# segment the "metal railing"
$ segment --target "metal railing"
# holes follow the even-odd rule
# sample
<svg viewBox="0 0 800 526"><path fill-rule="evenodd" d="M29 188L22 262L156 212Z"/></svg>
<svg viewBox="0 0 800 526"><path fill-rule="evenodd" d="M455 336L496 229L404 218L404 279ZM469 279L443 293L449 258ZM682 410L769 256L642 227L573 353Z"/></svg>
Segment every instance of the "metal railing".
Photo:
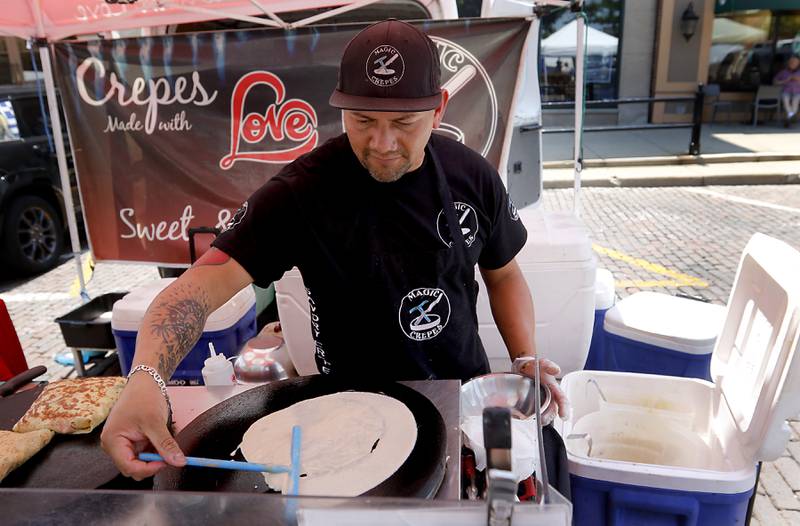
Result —
<svg viewBox="0 0 800 526"><path fill-rule="evenodd" d="M688 153L692 155L699 155L702 124L702 116L705 99L703 85L700 84L693 96L673 97L633 97L617 99L608 99L585 101L586 108L619 104L646 104L659 103L692 102L693 106L692 122L684 123L646 124L590 126L583 128L583 132L619 131L690 128L691 132ZM522 126L521 131L531 131L540 128L542 133L574 133L575 129L571 127L541 127L541 125ZM575 101L557 102L542 102L542 109L561 109L574 108Z"/></svg>

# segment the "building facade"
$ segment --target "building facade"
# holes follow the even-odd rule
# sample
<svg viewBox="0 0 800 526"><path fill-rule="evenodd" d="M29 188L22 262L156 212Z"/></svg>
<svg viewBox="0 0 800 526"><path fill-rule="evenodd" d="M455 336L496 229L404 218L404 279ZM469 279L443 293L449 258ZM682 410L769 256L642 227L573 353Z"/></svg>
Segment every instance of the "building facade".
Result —
<svg viewBox="0 0 800 526"><path fill-rule="evenodd" d="M754 100L760 87L772 85L774 77L785 65L791 55L800 53L800 0L586 0L585 8L589 16L587 51L587 99L594 100L640 97L691 97L700 84L709 86L705 114L705 121L713 119L719 122L745 122L751 120ZM549 44L574 19L574 14L563 11L543 18L541 46L540 75L543 101L574 100L574 46L557 48ZM587 124L632 124L691 121L693 108L692 101L665 103L635 104L609 104L587 111ZM561 125L567 122L572 110L545 110L544 125Z"/></svg>

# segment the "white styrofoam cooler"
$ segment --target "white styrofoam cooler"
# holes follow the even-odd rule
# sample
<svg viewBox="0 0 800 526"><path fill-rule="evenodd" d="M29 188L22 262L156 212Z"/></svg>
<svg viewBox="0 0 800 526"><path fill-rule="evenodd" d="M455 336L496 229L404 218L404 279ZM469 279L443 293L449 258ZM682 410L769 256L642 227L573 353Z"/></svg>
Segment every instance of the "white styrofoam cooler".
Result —
<svg viewBox="0 0 800 526"><path fill-rule="evenodd" d="M594 311L606 311L614 306L616 299L614 278L610 270L599 268L596 270L595 287L595 300Z"/></svg>
<svg viewBox="0 0 800 526"><path fill-rule="evenodd" d="M545 212L539 207L520 210L519 214L528 232L527 242L516 258L533 298L536 325L535 334L537 351L540 356L551 359L561 367L562 374L583 369L590 345L594 319L596 264L587 229L579 218L568 212ZM479 331L493 372L511 371L511 362L492 315L488 296L479 272L475 273L480 287L477 305Z"/></svg>
<svg viewBox="0 0 800 526"><path fill-rule="evenodd" d="M518 212L528 231L528 241L516 257L533 296L536 322L536 345L539 353L559 364L563 373L582 369L588 352L594 319L595 272L596 264L586 228L580 220L570 213L550 213L528 208ZM288 351L300 376L318 373L314 357L314 344L310 330L311 325L306 290L299 272L295 267L276 282L276 298L279 316ZM475 269L480 288L477 305L479 331L493 371L506 371L512 368L507 351L492 316L487 294L479 272Z"/></svg>
<svg viewBox="0 0 800 526"><path fill-rule="evenodd" d="M781 242L758 233L749 241L739 265L723 328L713 351L711 367L713 383L706 380L620 372L584 371L567 374L561 384L573 407L571 418L559 424L567 446L575 509L575 524L605 524L606 517L614 517L618 524L633 524L635 519L625 522L624 515L640 517L648 509L647 524L674 524L674 514L694 517L692 524L719 524L742 520L756 480L756 462L774 460L781 455L791 434L786 421L800 412L800 262L800 253ZM617 509L599 509L615 505L614 495L624 494Z"/></svg>

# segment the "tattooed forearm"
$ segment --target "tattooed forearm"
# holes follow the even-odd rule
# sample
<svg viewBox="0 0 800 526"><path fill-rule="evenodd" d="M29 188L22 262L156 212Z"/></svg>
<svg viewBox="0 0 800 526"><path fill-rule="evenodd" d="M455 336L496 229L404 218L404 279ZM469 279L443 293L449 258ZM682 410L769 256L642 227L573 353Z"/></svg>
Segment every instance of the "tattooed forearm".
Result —
<svg viewBox="0 0 800 526"><path fill-rule="evenodd" d="M162 344L161 351L158 355L158 364L159 372L166 378L170 377L182 359L194 345L202 333L209 311L209 303L206 293L201 289L194 287L180 287L175 290L168 290L166 297L159 296L154 310L149 318L150 331Z"/></svg>

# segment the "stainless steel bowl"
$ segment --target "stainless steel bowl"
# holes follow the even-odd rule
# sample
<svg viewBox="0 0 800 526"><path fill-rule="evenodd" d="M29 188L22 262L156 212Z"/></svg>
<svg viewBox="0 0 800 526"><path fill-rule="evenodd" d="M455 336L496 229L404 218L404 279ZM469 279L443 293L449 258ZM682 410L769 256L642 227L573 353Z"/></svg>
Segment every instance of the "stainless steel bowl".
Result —
<svg viewBox="0 0 800 526"><path fill-rule="evenodd" d="M484 407L508 407L511 411L512 417L520 419L529 419L535 415L535 385L533 379L514 373L495 373L477 377L462 385L460 399L462 418L482 415ZM541 403L542 425L548 425L554 416L553 411L548 411L552 404L551 394L547 386L541 386Z"/></svg>
<svg viewBox="0 0 800 526"><path fill-rule="evenodd" d="M239 383L262 383L296 377L297 373L289 356L279 328L276 329L268 325L260 334L247 342L234 363L234 370Z"/></svg>

